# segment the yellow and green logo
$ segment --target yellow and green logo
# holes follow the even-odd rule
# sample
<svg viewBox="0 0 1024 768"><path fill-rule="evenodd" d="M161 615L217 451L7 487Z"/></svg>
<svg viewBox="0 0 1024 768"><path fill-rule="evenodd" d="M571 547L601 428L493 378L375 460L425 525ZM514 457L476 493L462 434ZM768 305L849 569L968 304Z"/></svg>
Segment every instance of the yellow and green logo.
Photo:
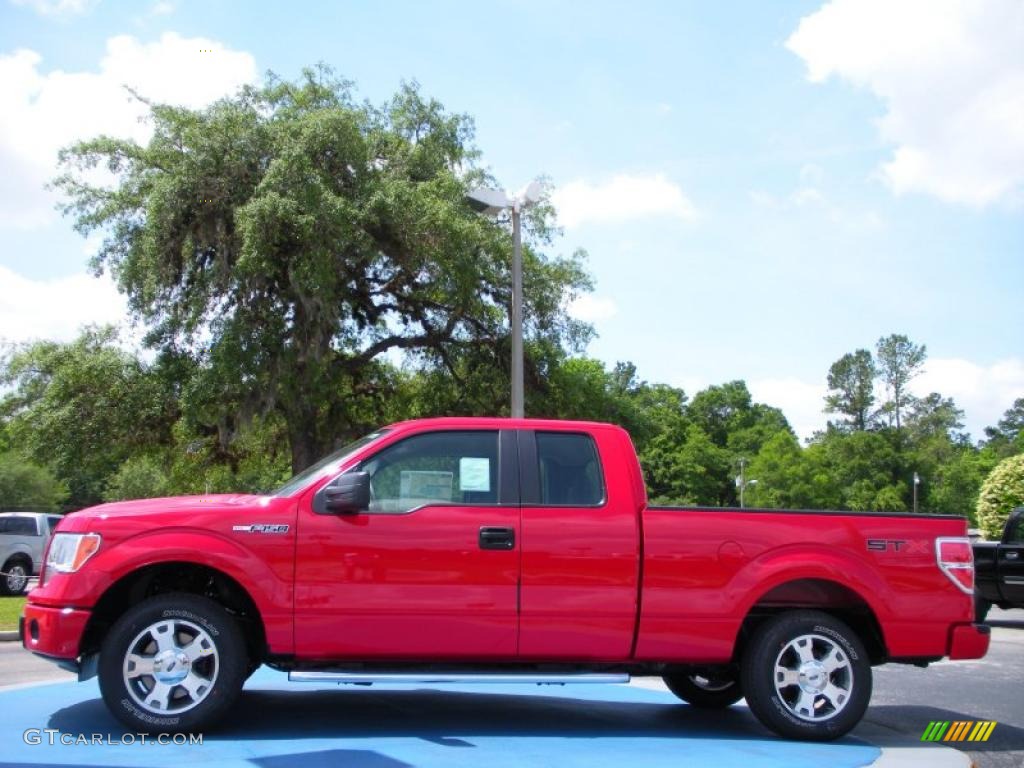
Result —
<svg viewBox="0 0 1024 768"><path fill-rule="evenodd" d="M982 742L988 740L997 724L997 721L931 721L922 734L921 741L969 741Z"/></svg>

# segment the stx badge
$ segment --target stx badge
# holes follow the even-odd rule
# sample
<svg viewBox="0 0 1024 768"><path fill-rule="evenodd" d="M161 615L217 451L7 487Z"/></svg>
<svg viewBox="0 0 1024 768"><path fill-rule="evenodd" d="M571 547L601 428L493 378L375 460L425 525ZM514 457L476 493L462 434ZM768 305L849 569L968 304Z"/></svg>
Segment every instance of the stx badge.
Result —
<svg viewBox="0 0 1024 768"><path fill-rule="evenodd" d="M248 525L239 525L233 526L232 531L237 532L268 534L280 534L287 533L290 526L287 524L252 524Z"/></svg>

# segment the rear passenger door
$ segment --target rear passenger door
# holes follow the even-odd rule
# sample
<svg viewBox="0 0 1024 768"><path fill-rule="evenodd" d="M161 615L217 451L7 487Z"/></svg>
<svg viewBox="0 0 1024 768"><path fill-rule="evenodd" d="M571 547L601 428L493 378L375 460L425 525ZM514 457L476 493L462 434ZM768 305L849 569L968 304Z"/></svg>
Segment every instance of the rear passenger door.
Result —
<svg viewBox="0 0 1024 768"><path fill-rule="evenodd" d="M631 487L622 462L614 455L618 446L609 433L607 442L586 432L523 430L519 432L520 479L522 499L522 525L519 656L530 659L617 660L630 656L635 626L638 593L639 541L637 510L632 509Z"/></svg>

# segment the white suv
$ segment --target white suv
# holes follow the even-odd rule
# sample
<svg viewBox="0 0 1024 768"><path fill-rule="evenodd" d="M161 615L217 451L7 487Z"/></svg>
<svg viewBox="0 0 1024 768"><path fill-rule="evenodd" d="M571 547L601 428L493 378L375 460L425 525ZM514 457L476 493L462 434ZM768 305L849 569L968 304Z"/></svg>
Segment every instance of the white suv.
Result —
<svg viewBox="0 0 1024 768"><path fill-rule="evenodd" d="M55 514L24 512L0 512L0 577L0 595L7 596L24 594L31 577L39 574L46 545L54 530L62 518Z"/></svg>

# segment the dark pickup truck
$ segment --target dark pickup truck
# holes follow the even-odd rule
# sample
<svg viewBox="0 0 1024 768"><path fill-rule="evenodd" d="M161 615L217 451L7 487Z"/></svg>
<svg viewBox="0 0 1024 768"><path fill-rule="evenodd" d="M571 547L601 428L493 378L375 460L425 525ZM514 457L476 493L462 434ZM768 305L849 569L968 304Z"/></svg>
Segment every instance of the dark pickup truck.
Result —
<svg viewBox="0 0 1024 768"><path fill-rule="evenodd" d="M1003 608L1024 607L1024 507L1019 507L1012 512L1006 523L1001 542L975 542L973 546L976 578L975 589L975 599L976 621L983 622L993 603Z"/></svg>

